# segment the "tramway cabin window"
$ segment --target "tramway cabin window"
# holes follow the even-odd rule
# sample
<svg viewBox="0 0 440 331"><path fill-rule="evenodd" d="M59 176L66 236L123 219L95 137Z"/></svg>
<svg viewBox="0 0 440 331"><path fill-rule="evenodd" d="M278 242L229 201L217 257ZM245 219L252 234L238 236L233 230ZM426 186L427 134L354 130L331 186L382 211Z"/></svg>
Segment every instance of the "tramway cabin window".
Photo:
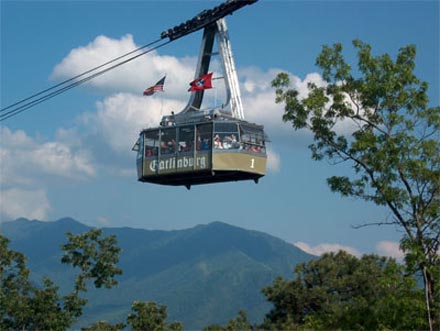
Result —
<svg viewBox="0 0 440 331"><path fill-rule="evenodd" d="M165 129L161 130L161 134L160 151L161 155L163 155L174 154L176 150L176 128L172 127L174 128Z"/></svg>
<svg viewBox="0 0 440 331"><path fill-rule="evenodd" d="M159 130L156 130L152 131L145 131L144 135L145 157L154 157L158 155L159 141Z"/></svg>
<svg viewBox="0 0 440 331"><path fill-rule="evenodd" d="M196 145L197 151L210 151L212 147L212 125L211 123L207 123L205 124L197 124L196 129Z"/></svg>
<svg viewBox="0 0 440 331"><path fill-rule="evenodd" d="M214 144L214 148L218 150L221 149L237 149L240 147L239 140L239 134L238 127L237 123L231 123L215 122L214 139L213 137Z"/></svg>
<svg viewBox="0 0 440 331"><path fill-rule="evenodd" d="M263 129L257 126L245 125L241 124L240 127L241 146L243 150L254 153L266 153L265 140L265 135Z"/></svg>
<svg viewBox="0 0 440 331"><path fill-rule="evenodd" d="M183 126L178 128L178 146L177 146L179 154L192 153L193 153L194 147L194 127L193 125L189 125L187 126Z"/></svg>

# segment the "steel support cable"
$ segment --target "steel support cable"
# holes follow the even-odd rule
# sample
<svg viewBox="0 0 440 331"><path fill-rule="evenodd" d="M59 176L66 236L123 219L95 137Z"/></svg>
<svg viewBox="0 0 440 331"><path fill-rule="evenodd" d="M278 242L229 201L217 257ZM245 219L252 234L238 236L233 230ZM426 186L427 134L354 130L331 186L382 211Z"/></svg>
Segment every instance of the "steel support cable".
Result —
<svg viewBox="0 0 440 331"><path fill-rule="evenodd" d="M104 67L125 57L157 43L162 39L157 40L107 62L62 82L54 86L44 90L0 110L1 113L9 109L14 108L3 114L0 114L0 122L14 116L39 104L53 97L84 83L109 71L133 60L137 58L160 48L171 42L171 40L154 47L127 59L112 66L102 70L92 75L86 77L80 80L75 80ZM35 99L38 96L62 86L73 81L75 82L54 91L39 98ZM17 106L27 101L30 101L20 106Z"/></svg>
<svg viewBox="0 0 440 331"><path fill-rule="evenodd" d="M109 61L105 63L93 68L83 73L66 80L44 90L34 94L28 97L8 106L4 108L0 109L0 112L6 111L6 110L25 102L42 94L58 87L64 85L69 82L79 78L85 75L101 68L116 61L121 59L138 51L145 48L153 45L161 40L162 39L158 39L146 45L140 47L132 51Z"/></svg>

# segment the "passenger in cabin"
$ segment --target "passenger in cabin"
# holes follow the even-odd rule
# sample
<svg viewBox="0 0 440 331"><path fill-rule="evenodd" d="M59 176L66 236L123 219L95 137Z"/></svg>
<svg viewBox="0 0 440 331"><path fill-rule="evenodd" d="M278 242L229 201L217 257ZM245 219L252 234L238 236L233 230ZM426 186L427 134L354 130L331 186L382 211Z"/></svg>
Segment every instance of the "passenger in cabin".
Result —
<svg viewBox="0 0 440 331"><path fill-rule="evenodd" d="M225 137L224 135L223 144L223 148L226 149L230 149L232 146L232 137L227 135Z"/></svg>
<svg viewBox="0 0 440 331"><path fill-rule="evenodd" d="M245 143L243 144L243 148L246 152L247 151L255 153L262 153L263 149L262 151L261 147L253 144L249 144Z"/></svg>
<svg viewBox="0 0 440 331"><path fill-rule="evenodd" d="M187 142L179 142L179 152L188 152L192 150L192 144L193 143L185 141Z"/></svg>
<svg viewBox="0 0 440 331"><path fill-rule="evenodd" d="M196 150L198 150L198 151L203 148L202 145L202 141L200 137L199 133L197 133L196 140Z"/></svg>
<svg viewBox="0 0 440 331"><path fill-rule="evenodd" d="M201 149L204 150L208 150L209 148L209 139L205 138L202 141L201 145Z"/></svg>
<svg viewBox="0 0 440 331"><path fill-rule="evenodd" d="M214 138L214 147L217 149L223 149L223 143L219 135L217 133Z"/></svg>
<svg viewBox="0 0 440 331"><path fill-rule="evenodd" d="M223 148L228 149L235 149L239 148L239 144L238 143L235 135L233 134L230 135L232 136L225 136L225 138L223 140Z"/></svg>
<svg viewBox="0 0 440 331"><path fill-rule="evenodd" d="M173 139L165 143L163 140L161 143L161 153L163 154L167 154L174 153L175 151L176 141Z"/></svg>
<svg viewBox="0 0 440 331"><path fill-rule="evenodd" d="M261 153L261 149L260 147L255 145L251 145L249 151L256 153Z"/></svg>
<svg viewBox="0 0 440 331"><path fill-rule="evenodd" d="M176 141L173 139L167 143L167 148L169 153L173 153L175 151Z"/></svg>

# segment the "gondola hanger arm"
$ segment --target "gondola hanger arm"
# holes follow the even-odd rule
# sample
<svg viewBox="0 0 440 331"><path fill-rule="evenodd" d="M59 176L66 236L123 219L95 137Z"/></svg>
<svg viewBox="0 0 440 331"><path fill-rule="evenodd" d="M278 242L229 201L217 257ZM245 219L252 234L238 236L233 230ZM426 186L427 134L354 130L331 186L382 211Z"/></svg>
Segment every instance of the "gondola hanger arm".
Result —
<svg viewBox="0 0 440 331"><path fill-rule="evenodd" d="M204 28L209 25L214 23L218 20L226 16L231 14L235 11L247 5L251 5L259 0L227 0L227 1L211 9L204 10L192 18L183 23L182 23L162 32L160 37L163 39L168 37L172 41L191 33L192 33Z"/></svg>

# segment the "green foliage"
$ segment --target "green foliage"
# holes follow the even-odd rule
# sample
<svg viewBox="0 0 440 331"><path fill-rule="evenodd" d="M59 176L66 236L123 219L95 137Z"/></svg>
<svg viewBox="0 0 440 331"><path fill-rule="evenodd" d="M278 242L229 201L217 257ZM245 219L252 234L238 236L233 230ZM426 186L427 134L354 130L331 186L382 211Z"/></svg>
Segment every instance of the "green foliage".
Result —
<svg viewBox="0 0 440 331"><path fill-rule="evenodd" d="M67 232L68 243L61 247L65 252L62 258L62 263L72 264L73 267L79 267L81 271L75 284L77 290L81 291L85 289L85 280L93 278L95 287L99 288L103 286L110 288L118 283L113 277L123 273L116 265L119 259L120 248L116 246L116 237L113 235L106 237L100 238L103 230L95 229L79 235L74 235L71 233Z"/></svg>
<svg viewBox="0 0 440 331"><path fill-rule="evenodd" d="M120 323L112 324L105 321L99 321L94 323L89 327L85 327L81 328L81 331L116 331L123 330L126 326L122 323Z"/></svg>
<svg viewBox="0 0 440 331"><path fill-rule="evenodd" d="M167 314L167 310L166 306L160 305L153 302L145 302L135 301L132 305L132 309L133 313L129 314L127 318L127 324L130 325L133 331L141 331L145 330L156 331L179 331L183 330L182 324L178 322L166 323Z"/></svg>
<svg viewBox="0 0 440 331"><path fill-rule="evenodd" d="M25 264L26 260L23 254L13 251L8 248L8 239L0 235L0 330L65 330L73 321L72 316L69 311L63 310L59 303L58 288L48 279L44 280L43 288L38 288L32 285L29 279L29 271Z"/></svg>
<svg viewBox="0 0 440 331"><path fill-rule="evenodd" d="M28 279L29 271L26 267L25 262L25 258L23 254L8 249L8 240L4 237L0 235L0 309L1 316L0 325L0 329L4 330L15 329L25 324L29 311L29 299L28 297L31 286Z"/></svg>
<svg viewBox="0 0 440 331"><path fill-rule="evenodd" d="M416 282L414 278L406 275L403 267L398 265L394 260L372 255L366 255L359 259L342 251L336 254L332 253L323 255L320 259L298 265L295 270L296 277L292 280L286 280L280 277L270 286L262 290L268 301L273 302L273 309L267 314L263 325L263 329L286 330L304 329L325 330L335 329L350 330L415 330L427 328L424 303L423 292L416 287Z"/></svg>
<svg viewBox="0 0 440 331"><path fill-rule="evenodd" d="M66 253L62 261L80 267L81 271L76 280L74 292L61 298L56 287L50 279L45 277L42 288L32 285L29 279L30 272L25 263L26 259L23 254L8 249L8 239L0 235L0 330L66 330L82 312L82 308L88 301L80 298L79 293L88 290L85 283L86 279L93 279L96 287L103 285L110 287L116 284L113 276L122 272L114 265L118 262L118 254L120 249L115 246L116 242L114 237L100 238L101 232L97 230L92 230L84 234L76 236L69 234L69 241L64 247Z"/></svg>
<svg viewBox="0 0 440 331"><path fill-rule="evenodd" d="M276 102L285 104L283 120L291 123L294 129L308 128L314 135L314 142L310 147L314 160L326 159L333 163L349 162L354 170L352 176L333 176L327 180L331 190L345 196L355 197L388 207L394 218L383 222L399 226L404 232L401 242L409 272L419 271L423 276L430 322L440 327L440 291L439 286L440 264L439 252L440 222L440 107L430 107L427 94L428 84L418 79L414 74L416 50L414 45L402 47L394 60L387 54L373 57L370 46L356 39L353 43L358 52L358 65L355 71L343 58L341 43L324 47L316 62L323 72L324 86L308 85L308 95L301 99L298 92L290 87L290 79L287 73L279 74L272 83L276 90Z"/></svg>
<svg viewBox="0 0 440 331"><path fill-rule="evenodd" d="M223 331L226 329L222 326L217 324L213 324L203 328L203 331Z"/></svg>
<svg viewBox="0 0 440 331"><path fill-rule="evenodd" d="M82 308L87 304L87 300L79 296L80 292L87 291L86 281L93 278L96 289L103 286L110 288L118 284L114 277L123 273L116 265L119 260L119 252L122 250L116 246L116 237L112 235L102 238L102 230L96 229L92 229L82 234L74 235L68 232L67 234L68 240L67 244L61 245L64 252L61 262L63 263L70 264L74 267L78 267L80 271L75 280L74 289L72 293L64 297L65 307L69 311L76 317L82 316Z"/></svg>
<svg viewBox="0 0 440 331"><path fill-rule="evenodd" d="M251 325L248 319L246 312L242 310L240 310L237 317L232 319L228 322L226 326L223 326L215 324L209 326L204 328L203 331L241 331L250 330L254 329Z"/></svg>
<svg viewBox="0 0 440 331"><path fill-rule="evenodd" d="M44 281L44 286L42 289L34 288L33 291L30 302L31 313L28 319L28 330L64 330L72 324L74 320L74 315L69 310L63 309L60 305L60 299L58 293L58 287L53 284L52 281L46 278Z"/></svg>

